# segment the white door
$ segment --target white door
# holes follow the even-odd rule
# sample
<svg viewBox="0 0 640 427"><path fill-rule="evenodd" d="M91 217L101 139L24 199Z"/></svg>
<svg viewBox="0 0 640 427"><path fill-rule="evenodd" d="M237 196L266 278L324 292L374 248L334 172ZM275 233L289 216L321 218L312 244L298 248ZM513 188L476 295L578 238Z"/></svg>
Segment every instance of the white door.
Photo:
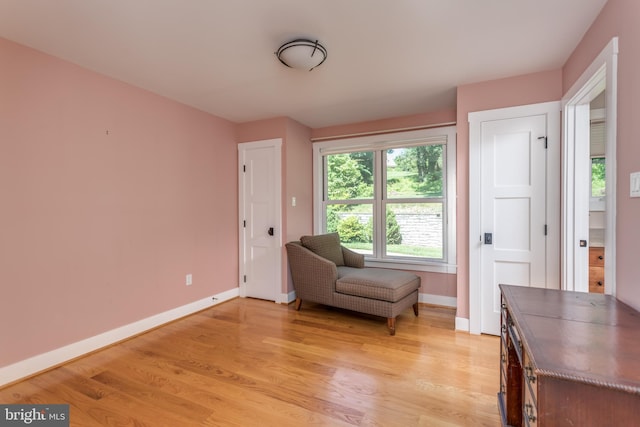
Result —
<svg viewBox="0 0 640 427"><path fill-rule="evenodd" d="M240 193L239 197L240 229L240 294L244 297L251 297L278 302L281 285L281 228L280 207L281 139L239 144L239 173Z"/></svg>
<svg viewBox="0 0 640 427"><path fill-rule="evenodd" d="M500 327L500 295L499 284L559 288L559 275L549 275L550 271L557 272L559 243L556 238L558 234L559 213L558 192L559 186L558 171L549 177L549 168L558 169L557 161L548 162L549 144L554 144L556 152L560 144L559 128L550 136L548 113L479 121L477 125L479 133L478 138L479 185L475 186L479 207L477 213L470 210L470 214L479 215L475 239L478 262L477 274L479 281L480 333L499 335ZM555 210L549 204L555 202L556 207L553 219L548 218L548 212ZM555 228L549 244L549 227ZM556 260L550 260L549 251L555 252ZM555 121L559 121L559 108L558 104ZM549 184L555 187L549 195ZM554 179L556 183L548 183L548 179Z"/></svg>

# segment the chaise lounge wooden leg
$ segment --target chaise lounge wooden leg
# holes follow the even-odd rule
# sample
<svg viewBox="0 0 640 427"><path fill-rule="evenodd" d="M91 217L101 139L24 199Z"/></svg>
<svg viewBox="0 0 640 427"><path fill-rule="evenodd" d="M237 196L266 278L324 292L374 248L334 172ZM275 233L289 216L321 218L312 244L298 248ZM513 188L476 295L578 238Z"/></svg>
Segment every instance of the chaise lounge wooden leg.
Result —
<svg viewBox="0 0 640 427"><path fill-rule="evenodd" d="M413 305L413 309L415 316L418 316L419 314L419 306L417 302Z"/></svg>
<svg viewBox="0 0 640 427"><path fill-rule="evenodd" d="M389 331L390 335L394 336L395 334L395 323L396 319L395 317L393 318L389 317L391 318L387 318L387 324Z"/></svg>
<svg viewBox="0 0 640 427"><path fill-rule="evenodd" d="M295 305L295 310L298 311L300 310L302 301L300 298L296 298Z"/></svg>

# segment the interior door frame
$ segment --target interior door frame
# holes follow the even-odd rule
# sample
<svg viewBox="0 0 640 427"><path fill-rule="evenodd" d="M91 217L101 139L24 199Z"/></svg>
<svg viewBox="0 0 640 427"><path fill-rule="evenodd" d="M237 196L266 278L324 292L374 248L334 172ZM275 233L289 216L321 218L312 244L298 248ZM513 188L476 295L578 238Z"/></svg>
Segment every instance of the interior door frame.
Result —
<svg viewBox="0 0 640 427"><path fill-rule="evenodd" d="M479 237L482 233L481 202L481 179L482 121L500 120L545 114L547 118L547 135L548 140L546 177L547 187L546 201L547 233L546 275L548 283L559 282L560 275L558 258L560 254L560 145L560 121L561 105L560 101L542 103L468 113L469 125L469 333L480 334L482 330L481 267L481 255L482 243Z"/></svg>
<svg viewBox="0 0 640 427"><path fill-rule="evenodd" d="M588 138L582 137L589 134L589 111L588 104L605 88L605 102L606 143L605 148L606 191L605 206L605 294L616 295L615 255L616 213L616 163L617 103L617 72L618 38L614 37L562 98L563 110L563 189L562 212L563 233L562 250L562 289L588 292L588 252L580 252L578 245L579 240L588 239L589 225L588 211L584 213L584 195L589 193L586 188L590 180L590 171L579 162L581 153L589 153ZM581 211L576 210L576 206L582 206Z"/></svg>
<svg viewBox="0 0 640 427"><path fill-rule="evenodd" d="M274 236L278 243L278 249L275 254L277 267L274 288L274 303L287 302L282 300L282 253L282 178L281 174L282 168L282 138L273 139L240 143L238 145L238 220L239 254L239 274L238 278L239 286L239 293L240 297L246 297L247 293L246 284L243 278L247 270L246 265L247 261L246 252L246 229L243 223L245 219L245 182L244 163L246 151L250 149L263 148L273 148L274 154L275 212L276 220Z"/></svg>

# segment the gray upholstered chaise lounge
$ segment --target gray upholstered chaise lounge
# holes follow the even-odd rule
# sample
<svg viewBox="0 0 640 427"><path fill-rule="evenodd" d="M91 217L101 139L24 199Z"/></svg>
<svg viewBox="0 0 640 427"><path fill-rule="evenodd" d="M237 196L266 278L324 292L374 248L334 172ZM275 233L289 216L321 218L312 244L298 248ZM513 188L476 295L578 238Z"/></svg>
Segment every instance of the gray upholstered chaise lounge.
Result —
<svg viewBox="0 0 640 427"><path fill-rule="evenodd" d="M396 316L412 305L416 317L418 313L418 290L420 286L420 277L404 271L364 267L364 256L341 246L338 233L316 236L303 236L299 242L288 242L286 246L296 297L295 308L299 311L303 300L388 318L387 323L390 334L395 335Z"/></svg>

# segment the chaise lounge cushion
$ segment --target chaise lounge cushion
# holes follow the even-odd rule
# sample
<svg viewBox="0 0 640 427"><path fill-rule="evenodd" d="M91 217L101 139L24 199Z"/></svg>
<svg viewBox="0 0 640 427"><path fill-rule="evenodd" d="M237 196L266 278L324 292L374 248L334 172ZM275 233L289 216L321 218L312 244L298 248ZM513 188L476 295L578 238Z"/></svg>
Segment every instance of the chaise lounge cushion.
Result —
<svg viewBox="0 0 640 427"><path fill-rule="evenodd" d="M311 236L302 236L300 239L301 245L318 255L333 262L337 266L341 266L345 265L339 234L337 233L332 233L328 234Z"/></svg>
<svg viewBox="0 0 640 427"><path fill-rule="evenodd" d="M336 282L336 292L344 294L385 301L394 302L398 301L415 291L420 287L420 278L414 274L403 271L372 268L364 269L349 269L344 275L339 273L339 278ZM343 267L338 270L343 270Z"/></svg>

